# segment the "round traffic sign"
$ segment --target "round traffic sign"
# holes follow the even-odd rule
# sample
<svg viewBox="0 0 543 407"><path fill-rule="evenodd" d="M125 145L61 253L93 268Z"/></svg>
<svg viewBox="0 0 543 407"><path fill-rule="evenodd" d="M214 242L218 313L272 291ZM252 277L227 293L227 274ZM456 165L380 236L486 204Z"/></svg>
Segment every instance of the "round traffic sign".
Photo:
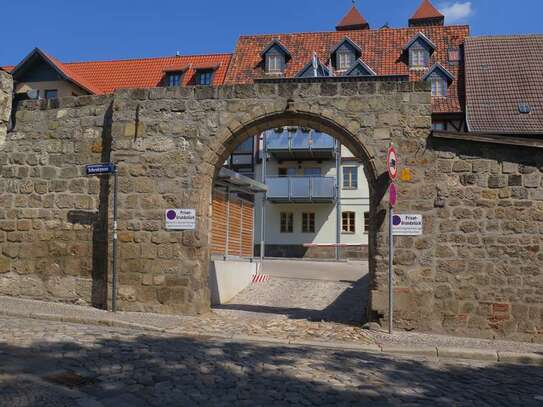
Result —
<svg viewBox="0 0 543 407"><path fill-rule="evenodd" d="M395 149L393 145L390 145L387 156L387 167L390 179L393 180L397 179L398 173L398 165L397 154Z"/></svg>
<svg viewBox="0 0 543 407"><path fill-rule="evenodd" d="M397 202L398 194L396 185L393 183L391 183L389 187L389 203L390 207L394 208L396 206Z"/></svg>

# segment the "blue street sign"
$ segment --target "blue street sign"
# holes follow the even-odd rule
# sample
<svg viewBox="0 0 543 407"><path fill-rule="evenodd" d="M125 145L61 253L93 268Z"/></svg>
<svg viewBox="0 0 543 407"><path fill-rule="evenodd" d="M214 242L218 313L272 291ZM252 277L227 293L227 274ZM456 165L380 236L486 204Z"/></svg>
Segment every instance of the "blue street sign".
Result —
<svg viewBox="0 0 543 407"><path fill-rule="evenodd" d="M86 174L89 175L98 175L114 173L115 169L115 165L112 163L101 163L99 164L95 164L87 165L86 168Z"/></svg>

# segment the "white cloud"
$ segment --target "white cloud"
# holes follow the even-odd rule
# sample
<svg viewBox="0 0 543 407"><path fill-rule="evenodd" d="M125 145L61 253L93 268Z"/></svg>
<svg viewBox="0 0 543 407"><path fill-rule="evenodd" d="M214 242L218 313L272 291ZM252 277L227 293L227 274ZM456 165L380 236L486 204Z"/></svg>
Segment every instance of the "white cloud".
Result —
<svg viewBox="0 0 543 407"><path fill-rule="evenodd" d="M439 8L440 10L445 16L448 23L452 23L456 22L463 21L469 18L473 13L472 3L469 1L465 2L459 2L449 3L451 2L442 3Z"/></svg>

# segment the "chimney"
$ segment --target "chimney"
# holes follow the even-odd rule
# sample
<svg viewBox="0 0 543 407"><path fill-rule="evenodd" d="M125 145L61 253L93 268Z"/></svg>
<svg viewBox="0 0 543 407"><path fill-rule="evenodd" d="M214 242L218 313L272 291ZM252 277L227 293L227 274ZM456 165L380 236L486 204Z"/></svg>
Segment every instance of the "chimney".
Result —
<svg viewBox="0 0 543 407"><path fill-rule="evenodd" d="M336 27L336 31L364 30L366 30L370 28L368 23L358 10L354 4L350 10L343 18Z"/></svg>
<svg viewBox="0 0 543 407"><path fill-rule="evenodd" d="M432 26L444 26L444 15L437 10L432 4L429 0L423 0L421 4L414 14L409 20L409 27Z"/></svg>

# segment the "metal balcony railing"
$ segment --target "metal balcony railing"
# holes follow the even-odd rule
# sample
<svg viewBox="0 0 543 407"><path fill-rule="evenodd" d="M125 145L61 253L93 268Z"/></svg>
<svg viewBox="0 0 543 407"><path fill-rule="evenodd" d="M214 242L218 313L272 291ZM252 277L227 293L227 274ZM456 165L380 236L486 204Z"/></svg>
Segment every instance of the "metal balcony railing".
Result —
<svg viewBox="0 0 543 407"><path fill-rule="evenodd" d="M331 202L335 200L336 196L336 185L334 177L311 176L268 176L266 179L266 184L268 188L267 199L279 202Z"/></svg>
<svg viewBox="0 0 543 407"><path fill-rule="evenodd" d="M274 131L269 131L266 136L267 140L267 147L268 151L273 152L310 150L319 151L327 150L334 151L335 146L335 142L334 138L326 134L314 131L306 132L299 130L295 132L283 131L281 134Z"/></svg>

